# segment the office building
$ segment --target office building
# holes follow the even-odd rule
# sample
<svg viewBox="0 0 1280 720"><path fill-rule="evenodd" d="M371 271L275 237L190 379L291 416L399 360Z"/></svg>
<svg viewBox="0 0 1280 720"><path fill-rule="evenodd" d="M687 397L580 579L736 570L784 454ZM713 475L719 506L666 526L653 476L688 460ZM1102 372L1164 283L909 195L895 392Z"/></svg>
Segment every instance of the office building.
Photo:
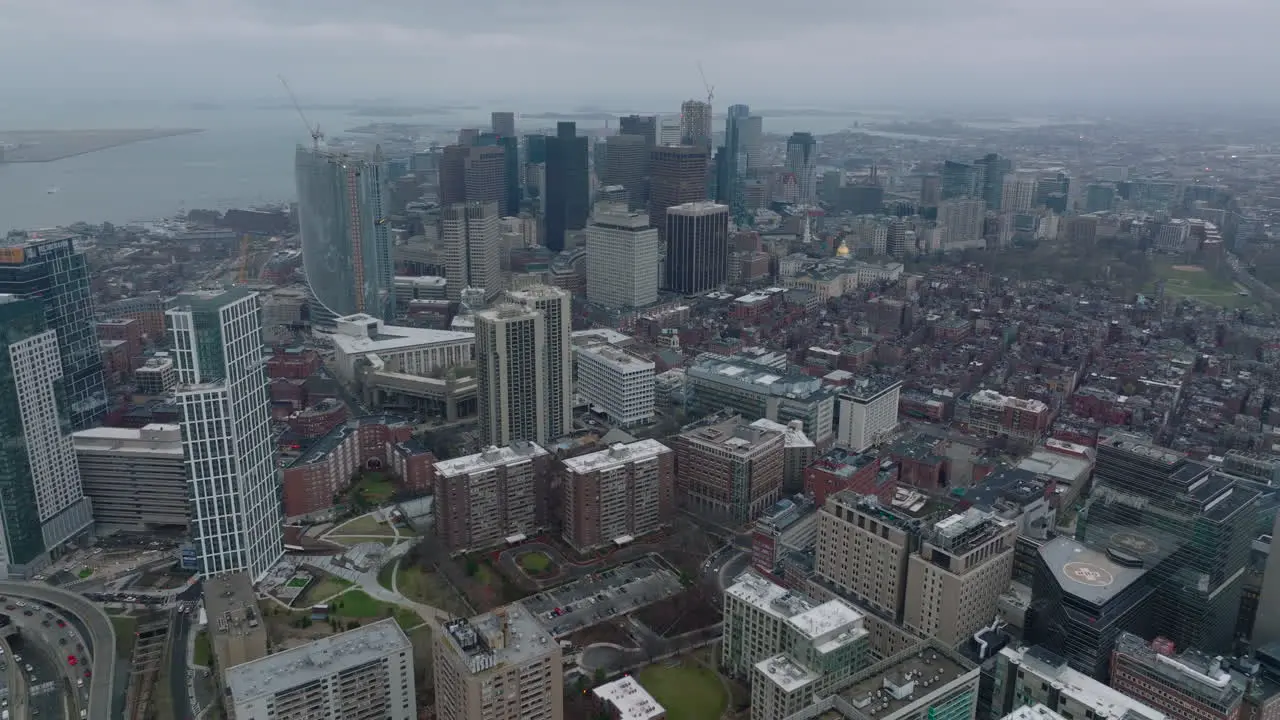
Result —
<svg viewBox="0 0 1280 720"><path fill-rule="evenodd" d="M138 532L179 529L185 532L190 522L186 465L180 425L149 424L139 429L104 427L76 432L72 436L84 494L91 500L94 520L99 529L122 529Z"/></svg>
<svg viewBox="0 0 1280 720"><path fill-rule="evenodd" d="M472 333L429 329L390 325L368 315L352 315L335 320L335 330L330 337L334 348L334 373L343 383L358 384L369 368L383 369L405 375L428 376L453 367L468 364L474 359L476 340Z"/></svg>
<svg viewBox="0 0 1280 720"><path fill-rule="evenodd" d="M548 523L552 465L552 457L538 444L520 441L504 447L491 446L480 453L434 463L434 512L436 536L449 551L472 550L500 545L506 538L518 535L533 536Z"/></svg>
<svg viewBox="0 0 1280 720"><path fill-rule="evenodd" d="M857 673L835 691L815 700L804 712L789 719L820 717L832 720L969 720L975 717L980 695L980 669L972 662L936 640L908 644L902 650Z"/></svg>
<svg viewBox="0 0 1280 720"><path fill-rule="evenodd" d="M704 201L687 203L666 209L666 247L665 268L667 289L686 295L700 294L723 286L727 280L729 247L728 242L729 210L727 206Z"/></svg>
<svg viewBox="0 0 1280 720"><path fill-rule="evenodd" d="M920 545L919 529L938 511L917 494L920 503L883 503L873 495L864 495L848 490L831 494L819 512L815 560L816 573L823 583L841 594L899 624L904 617L908 579L908 561Z"/></svg>
<svg viewBox="0 0 1280 720"><path fill-rule="evenodd" d="M636 208L648 208L648 170L652 145L642 134L622 134L609 137L605 139L606 153L604 162L598 172L600 184L604 186L620 186L626 190L630 206Z"/></svg>
<svg viewBox="0 0 1280 720"><path fill-rule="evenodd" d="M682 103L680 120L681 144L695 147L709 154L712 147L712 106L706 102L695 100L687 100Z"/></svg>
<svg viewBox="0 0 1280 720"><path fill-rule="evenodd" d="M277 462L271 427L270 404L261 337L260 312L257 293L240 288L217 292L198 292L179 295L167 313L180 383L176 397L182 416L182 432L192 507L192 537L202 575L209 576L245 570L256 580L263 578L283 554L282 523Z"/></svg>
<svg viewBox="0 0 1280 720"><path fill-rule="evenodd" d="M708 150L690 146L669 146L665 145L652 149L650 157L649 206L649 217L651 225L659 230L660 238L666 239L667 209L674 206L706 200L706 168L710 156Z"/></svg>
<svg viewBox="0 0 1280 720"><path fill-rule="evenodd" d="M800 493L782 499L763 514L754 524L752 530L751 567L761 574L793 587L799 585L800 577L790 577L787 573L789 556L795 555L812 554L816 543L818 531L818 513L812 499Z"/></svg>
<svg viewBox="0 0 1280 720"><path fill-rule="evenodd" d="M981 198L982 174L981 169L971 164L949 160L944 163L941 175L941 200L945 200L961 198Z"/></svg>
<svg viewBox="0 0 1280 720"><path fill-rule="evenodd" d="M226 669L226 683L233 717L243 720L262 718L342 718L346 720L416 720L418 713L416 705L412 644L394 618L387 618L365 626L323 638Z"/></svg>
<svg viewBox="0 0 1280 720"><path fill-rule="evenodd" d="M1259 608L1271 608L1280 607L1280 552L1268 553L1258 603ZM1258 612L1250 639L1255 648L1280 642L1280 613ZM1277 513L1272 530L1272 538L1280 537L1280 513Z"/></svg>
<svg viewBox="0 0 1280 720"><path fill-rule="evenodd" d="M762 170L765 164L762 150L763 136L763 126L762 117L758 115L749 115L744 118L740 118L736 123L739 136L740 151L745 158L745 173L749 176L756 174Z"/></svg>
<svg viewBox="0 0 1280 720"><path fill-rule="evenodd" d="M493 133L500 137L516 137L515 113L510 111L495 111L491 113L491 129Z"/></svg>
<svg viewBox="0 0 1280 720"><path fill-rule="evenodd" d="M1116 186L1111 183L1094 183L1086 186L1084 211L1088 213L1101 212L1108 212L1114 209L1116 200Z"/></svg>
<svg viewBox="0 0 1280 720"><path fill-rule="evenodd" d="M661 248L658 231L650 226L649 216L642 212L630 212L620 205L602 203L597 205L591 224L587 227L586 266L587 299L613 309L640 308L656 303L658 298L658 267Z"/></svg>
<svg viewBox="0 0 1280 720"><path fill-rule="evenodd" d="M61 368L60 383L65 393L63 412L67 415L72 430L84 429L98 425L105 414L108 402L102 358L94 325L94 308L86 256L75 247L75 236L47 232L38 239L15 236L0 240L0 294L39 301L44 308L46 329L55 332Z"/></svg>
<svg viewBox="0 0 1280 720"><path fill-rule="evenodd" d="M544 245L553 252L560 252L566 249L566 233L571 230L581 230L586 226L589 210L590 179L588 169L588 138L577 136L575 122L558 122L557 134L546 138L545 238Z"/></svg>
<svg viewBox="0 0 1280 720"><path fill-rule="evenodd" d="M381 153L367 159L321 148L298 147L296 152L295 176L298 196L298 217L302 242L303 262L308 284L319 306L319 317L313 315L311 320L325 323L334 316L362 313L389 320L394 313L393 269L389 228L385 220Z"/></svg>
<svg viewBox="0 0 1280 720"><path fill-rule="evenodd" d="M784 467L785 434L751 427L737 416L725 420L711 422L686 430L675 438L679 474L677 480L677 498L681 505L694 511L726 517L740 523L754 520L780 499Z"/></svg>
<svg viewBox="0 0 1280 720"><path fill-rule="evenodd" d="M989 389L983 389L969 395L963 396L956 403L955 420L977 434L985 436L1003 437L1028 442L1038 441L1048 432L1052 418L1049 408L1043 401L1006 396Z"/></svg>
<svg viewBox="0 0 1280 720"><path fill-rule="evenodd" d="M870 663L870 645L863 613L840 598L819 602L801 593L786 589L750 570L741 575L724 591L723 626L720 664L725 673L751 681L753 705L758 696L767 701L781 700L788 707L795 701L807 701L836 687ZM788 663L802 669L803 685L790 688L788 666L769 671L770 660L779 665ZM785 718L793 712L773 711L760 717ZM776 659L781 655L787 660L780 662ZM779 689L783 698L774 695Z"/></svg>
<svg viewBox="0 0 1280 720"><path fill-rule="evenodd" d="M886 376L860 377L851 385L845 388L839 395L839 420L837 443L855 452L862 452L883 441L897 425L898 408L902 381Z"/></svg>
<svg viewBox="0 0 1280 720"><path fill-rule="evenodd" d="M494 203L500 218L518 212L519 204L512 206L508 194L508 162L506 146L499 143L497 138L490 138L492 144L478 145L474 144L449 146L443 149L439 170L439 199L442 205L450 205L460 203Z"/></svg>
<svg viewBox="0 0 1280 720"><path fill-rule="evenodd" d="M558 643L522 605L515 603L469 619L457 619L446 622L441 631L434 633L434 668L436 695L436 717L440 720L562 720L564 687L561 650Z"/></svg>
<svg viewBox="0 0 1280 720"><path fill-rule="evenodd" d="M1211 472L1211 468L1132 434L1117 433L1098 441L1093 492L1077 523L1077 538L1098 551L1122 554L1125 561L1147 570L1146 581L1154 588L1153 631L1172 640L1179 647L1191 647L1214 653L1230 651L1253 531L1249 520L1259 500L1258 491L1231 477Z"/></svg>
<svg viewBox="0 0 1280 720"><path fill-rule="evenodd" d="M974 162L974 166L979 169L981 176L981 197L984 201L987 209L998 211L1002 210L1002 199L1005 179L1012 169L1012 162L1007 158L995 153L990 153Z"/></svg>
<svg viewBox="0 0 1280 720"><path fill-rule="evenodd" d="M1221 656L1210 656L1191 648L1175 654L1173 645L1161 637L1151 642L1130 633L1123 633L1117 640L1112 657L1110 680L1111 687L1173 718L1194 718L1198 720L1235 720L1240 717L1247 686L1245 677L1232 672Z"/></svg>
<svg viewBox="0 0 1280 720"><path fill-rule="evenodd" d="M5 501L0 502L0 528L4 554L0 559L0 577L27 577L49 564L51 551L92 525L91 504L83 495L74 448L70 436L71 428L57 333L48 327L48 307L43 303L9 295L0 295L0 487Z"/></svg>
<svg viewBox="0 0 1280 720"><path fill-rule="evenodd" d="M640 136L644 138L648 146L652 147L658 144L658 116L652 116L633 115L619 117L619 134Z"/></svg>
<svg viewBox="0 0 1280 720"><path fill-rule="evenodd" d="M836 393L822 385L821 380L784 365L782 369L765 367L740 358L725 359L712 357L699 360L685 370L688 411L694 414L711 414L727 408L748 418L762 418L782 424L800 421L805 435L820 447L827 447L834 439Z"/></svg>
<svg viewBox="0 0 1280 720"><path fill-rule="evenodd" d="M483 289L486 301L502 292L502 279L500 261L500 220L497 204L493 202L453 203L442 208L440 214L440 237L443 242L446 277L445 293L450 300L460 300L464 289L471 287Z"/></svg>
<svg viewBox="0 0 1280 720"><path fill-rule="evenodd" d="M1042 706L1064 718L1094 718L1098 720L1174 720L1182 715L1169 716L1123 692L1071 668L1063 658L1041 646L1014 648L1005 646L993 659L990 672L992 684L991 718L1004 718L1009 714L1029 707Z"/></svg>
<svg viewBox="0 0 1280 720"><path fill-rule="evenodd" d="M666 711L643 687L632 675L625 675L617 679L595 687L591 692L604 713L611 720L666 720Z"/></svg>
<svg viewBox="0 0 1280 720"><path fill-rule="evenodd" d="M681 145L681 119L679 115L659 115L657 122L657 146L674 147Z"/></svg>
<svg viewBox="0 0 1280 720"><path fill-rule="evenodd" d="M796 201L804 205L813 205L817 203L817 152L816 141L813 135L807 132L795 132L787 140L785 161L787 171L794 176L798 193Z"/></svg>
<svg viewBox="0 0 1280 720"><path fill-rule="evenodd" d="M544 338L541 346L545 357L545 403L540 406L545 417L544 424L548 439L558 438L573 430L573 365L571 335L572 331L571 295L562 289L545 285L533 285L522 290L512 291L507 294L510 301L540 313L543 317Z"/></svg>
<svg viewBox="0 0 1280 720"><path fill-rule="evenodd" d="M674 484L675 472L675 452L656 440L649 439L628 443L617 443L605 450L565 459L561 479L563 523L563 538L582 553L613 544L624 544L665 527L675 514Z"/></svg>
<svg viewBox="0 0 1280 720"><path fill-rule="evenodd" d="M625 350L600 343L575 346L574 355L577 368L575 391L592 411L606 416L612 425L626 428L651 422L654 417L655 393L655 364L651 361L632 355Z"/></svg>
<svg viewBox="0 0 1280 720"><path fill-rule="evenodd" d="M1020 170L1015 172L1007 174L1003 179L1002 197L1001 208L1003 212L1023 213L1028 212L1035 207L1035 191L1038 180L1038 173L1034 171Z"/></svg>
<svg viewBox="0 0 1280 720"><path fill-rule="evenodd" d="M488 445L505 446L519 440L545 444L552 437L547 428L549 383L545 345L547 332L545 316L535 309L507 303L475 313L476 364L479 428L482 442Z"/></svg>
<svg viewBox="0 0 1280 720"><path fill-rule="evenodd" d="M1153 624L1152 611L1153 589L1145 576L1149 571L1143 564L1130 561L1130 555L1095 550L1067 537L1060 536L1043 544L1036 552L1032 582L1032 601L1026 612L1024 634L1028 643L1037 644L1063 658L1074 669L1096 679L1106 679L1112 650L1120 634L1125 631L1150 633Z"/></svg>
<svg viewBox="0 0 1280 720"><path fill-rule="evenodd" d="M805 470L814 460L817 454L816 444L805 434L803 421L796 419L791 420L784 424L762 417L750 423L753 427L785 433L785 447L784 492L798 492L804 487Z"/></svg>
<svg viewBox="0 0 1280 720"><path fill-rule="evenodd" d="M920 207L936 207L941 200L941 180L939 175L930 173L921 177Z"/></svg>

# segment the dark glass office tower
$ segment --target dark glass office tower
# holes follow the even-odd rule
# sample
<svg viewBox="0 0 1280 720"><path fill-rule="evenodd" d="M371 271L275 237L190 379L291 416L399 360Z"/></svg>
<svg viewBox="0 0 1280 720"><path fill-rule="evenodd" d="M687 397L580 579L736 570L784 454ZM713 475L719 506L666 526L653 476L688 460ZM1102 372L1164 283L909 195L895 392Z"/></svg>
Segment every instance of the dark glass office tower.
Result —
<svg viewBox="0 0 1280 720"><path fill-rule="evenodd" d="M0 293L39 300L44 306L48 328L56 331L68 412L73 430L83 430L100 424L108 405L100 346L96 335L88 266L84 254L75 248L73 235L54 238L27 239L21 238L0 241Z"/></svg>
<svg viewBox="0 0 1280 720"><path fill-rule="evenodd" d="M981 171L981 195L990 210L1000 210L1003 191L1003 179L1012 169L1012 162L1007 158L995 153L991 153L974 162L974 166Z"/></svg>
<svg viewBox="0 0 1280 720"><path fill-rule="evenodd" d="M976 197L981 197L979 182L980 170L973 165L954 161L945 161L941 176L941 200L957 198Z"/></svg>
<svg viewBox="0 0 1280 720"><path fill-rule="evenodd" d="M1211 468L1132 434L1118 433L1099 442L1093 493L1077 524L1077 539L1123 562L1147 568L1146 578L1153 590L1153 632L1171 639L1181 648L1192 647L1209 653L1230 652L1254 527L1254 508L1260 500L1260 492L1233 478L1211 472Z"/></svg>
<svg viewBox="0 0 1280 720"><path fill-rule="evenodd" d="M675 292L689 295L698 294L721 287L727 281L729 209L723 205L707 202L693 202L667 208L666 219L667 230L665 235L667 246L665 266L666 287Z"/></svg>
<svg viewBox="0 0 1280 720"><path fill-rule="evenodd" d="M740 225L747 225L750 219L746 207L744 192L745 182L747 176L748 154L744 134L744 125L751 114L749 106L741 104L729 105L726 121L725 144L717 150L715 174L717 187L714 197L718 203L729 205L732 217Z"/></svg>
<svg viewBox="0 0 1280 720"><path fill-rule="evenodd" d="M652 147L656 145L657 133L657 116L650 116L632 115L621 117L619 135L638 135L644 137L647 146Z"/></svg>
<svg viewBox="0 0 1280 720"><path fill-rule="evenodd" d="M558 122L556 136L546 138L546 247L554 253L564 250L566 231L585 229L589 207L588 138L577 136L575 122Z"/></svg>
<svg viewBox="0 0 1280 720"><path fill-rule="evenodd" d="M544 135L528 135L525 137L526 149L526 162L530 164L541 164L546 162L547 158L547 143L548 137Z"/></svg>

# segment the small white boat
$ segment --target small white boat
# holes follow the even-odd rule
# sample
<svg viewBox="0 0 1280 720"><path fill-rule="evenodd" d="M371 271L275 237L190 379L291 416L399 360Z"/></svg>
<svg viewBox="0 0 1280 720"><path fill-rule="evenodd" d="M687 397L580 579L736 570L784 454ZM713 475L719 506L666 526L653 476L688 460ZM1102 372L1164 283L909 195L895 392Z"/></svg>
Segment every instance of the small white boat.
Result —
<svg viewBox="0 0 1280 720"><path fill-rule="evenodd" d="M59 192L59 188L55 186L47 188L47 194L54 194L58 192Z"/></svg>

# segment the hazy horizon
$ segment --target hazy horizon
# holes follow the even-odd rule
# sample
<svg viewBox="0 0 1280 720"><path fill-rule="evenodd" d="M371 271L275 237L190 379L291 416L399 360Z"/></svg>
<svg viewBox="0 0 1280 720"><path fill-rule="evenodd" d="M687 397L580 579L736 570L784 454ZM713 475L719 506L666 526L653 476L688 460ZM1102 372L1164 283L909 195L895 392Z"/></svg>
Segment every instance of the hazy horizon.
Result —
<svg viewBox="0 0 1280 720"><path fill-rule="evenodd" d="M715 88L716 106L898 107L939 111L1101 113L1149 107L1272 108L1277 103L1264 89L1280 69L1280 54L1269 35L1280 23L1280 4L1263 0L1223 0L1211 6L1188 0L1079 0L1068 7L1015 0L877 0L873 2L802 0L785 4L748 0L693 3L658 0L642 5L553 0L528 5L501 0L437 3L385 0L355 3L332 0L115 0L0 0L0 66L23 69L0 77L0 97L11 103L264 103L287 101L277 76L286 75L303 103L370 102L423 105L472 104L496 109L588 105L606 109L675 110L682 99L705 97L698 62Z"/></svg>

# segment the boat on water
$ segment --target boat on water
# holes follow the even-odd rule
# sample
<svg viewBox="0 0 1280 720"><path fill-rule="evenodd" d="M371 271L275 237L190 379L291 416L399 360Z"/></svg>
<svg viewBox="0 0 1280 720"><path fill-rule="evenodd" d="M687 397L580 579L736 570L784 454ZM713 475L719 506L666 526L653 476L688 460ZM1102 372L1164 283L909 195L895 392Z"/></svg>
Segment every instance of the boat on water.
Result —
<svg viewBox="0 0 1280 720"><path fill-rule="evenodd" d="M55 194L59 192L59 188L55 186L47 188L47 194Z"/></svg>

